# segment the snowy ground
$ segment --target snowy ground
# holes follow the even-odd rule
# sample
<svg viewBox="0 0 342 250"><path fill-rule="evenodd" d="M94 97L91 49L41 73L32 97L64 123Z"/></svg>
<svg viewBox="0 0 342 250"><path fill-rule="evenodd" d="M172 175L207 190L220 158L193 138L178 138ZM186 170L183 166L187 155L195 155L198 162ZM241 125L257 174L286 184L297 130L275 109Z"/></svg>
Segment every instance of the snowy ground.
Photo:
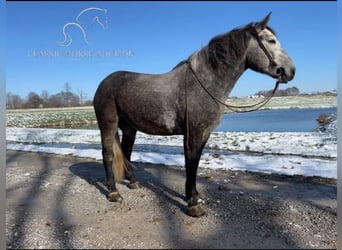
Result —
<svg viewBox="0 0 342 250"><path fill-rule="evenodd" d="M211 136L201 157L200 167L216 169L244 170L292 175L318 176L332 178L337 178L337 139L335 134L315 132L303 133L286 133L264 132L260 133L220 132L214 132ZM92 158L98 160L102 159L99 130L72 129L17 128L16 128L6 128L7 149L60 154L70 154L76 156ZM183 166L184 162L182 136L154 136L138 133L132 157L132 161Z"/></svg>

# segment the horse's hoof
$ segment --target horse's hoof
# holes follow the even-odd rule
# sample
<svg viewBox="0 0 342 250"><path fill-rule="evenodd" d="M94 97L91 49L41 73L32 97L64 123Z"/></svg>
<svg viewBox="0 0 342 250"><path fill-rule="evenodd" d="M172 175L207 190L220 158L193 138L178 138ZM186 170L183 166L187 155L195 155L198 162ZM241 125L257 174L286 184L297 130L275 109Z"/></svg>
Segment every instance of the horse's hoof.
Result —
<svg viewBox="0 0 342 250"><path fill-rule="evenodd" d="M188 206L186 212L187 215L194 217L201 217L207 214L205 210L199 205L195 205L193 206Z"/></svg>
<svg viewBox="0 0 342 250"><path fill-rule="evenodd" d="M141 188L141 186L139 182L138 181L134 181L136 182L130 183L126 186L131 189L137 189Z"/></svg>
<svg viewBox="0 0 342 250"><path fill-rule="evenodd" d="M121 203L123 201L123 197L118 193L120 192L110 192L108 195L108 200L112 202L117 202Z"/></svg>

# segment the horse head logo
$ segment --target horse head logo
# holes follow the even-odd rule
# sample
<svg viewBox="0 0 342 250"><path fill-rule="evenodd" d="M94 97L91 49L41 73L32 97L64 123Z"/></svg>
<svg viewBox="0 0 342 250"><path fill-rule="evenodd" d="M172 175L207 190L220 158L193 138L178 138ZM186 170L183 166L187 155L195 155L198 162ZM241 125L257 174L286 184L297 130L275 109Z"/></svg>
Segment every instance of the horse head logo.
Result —
<svg viewBox="0 0 342 250"><path fill-rule="evenodd" d="M62 30L64 38L64 41L58 43L60 46L67 47L71 45L73 40L72 41L72 36L70 35L71 31L70 29L71 27L75 27L82 32L83 39L86 44L89 44L86 31L80 20L82 16L86 16L92 20L90 21L95 21L102 29L106 29L108 25L107 22L107 9L104 9L95 7L91 7L83 10L76 16L76 21L72 22L68 22L64 25Z"/></svg>

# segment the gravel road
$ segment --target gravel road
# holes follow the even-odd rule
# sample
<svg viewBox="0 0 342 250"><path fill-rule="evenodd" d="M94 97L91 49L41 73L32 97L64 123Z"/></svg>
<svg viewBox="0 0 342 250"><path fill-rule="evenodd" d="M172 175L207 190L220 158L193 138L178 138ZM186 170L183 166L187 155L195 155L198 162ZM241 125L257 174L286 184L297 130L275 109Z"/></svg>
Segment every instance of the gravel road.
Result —
<svg viewBox="0 0 342 250"><path fill-rule="evenodd" d="M90 159L39 153L7 151L6 187L7 201L6 224L7 248L264 248L336 248L337 232L337 215L336 180L316 177L287 176L235 171L199 169L198 188L204 199L208 215L200 218L193 218L184 214L185 203L184 194L185 170L179 167L136 163L136 174L143 187L137 190L131 190L119 183L118 188L125 201L121 204L109 203L106 198L106 189L103 185L104 177L104 170L101 162Z"/></svg>

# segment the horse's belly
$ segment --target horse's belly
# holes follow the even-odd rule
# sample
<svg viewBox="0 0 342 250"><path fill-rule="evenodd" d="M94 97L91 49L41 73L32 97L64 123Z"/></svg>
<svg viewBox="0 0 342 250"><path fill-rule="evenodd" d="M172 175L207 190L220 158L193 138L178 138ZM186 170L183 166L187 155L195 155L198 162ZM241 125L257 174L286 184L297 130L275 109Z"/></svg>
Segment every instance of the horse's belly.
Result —
<svg viewBox="0 0 342 250"><path fill-rule="evenodd" d="M162 113L155 113L147 115L145 112L145 115L136 115L133 117L128 118L127 122L133 127L137 130L148 134L157 135L167 135L182 134L182 129L177 119L176 115L174 111L166 111Z"/></svg>

